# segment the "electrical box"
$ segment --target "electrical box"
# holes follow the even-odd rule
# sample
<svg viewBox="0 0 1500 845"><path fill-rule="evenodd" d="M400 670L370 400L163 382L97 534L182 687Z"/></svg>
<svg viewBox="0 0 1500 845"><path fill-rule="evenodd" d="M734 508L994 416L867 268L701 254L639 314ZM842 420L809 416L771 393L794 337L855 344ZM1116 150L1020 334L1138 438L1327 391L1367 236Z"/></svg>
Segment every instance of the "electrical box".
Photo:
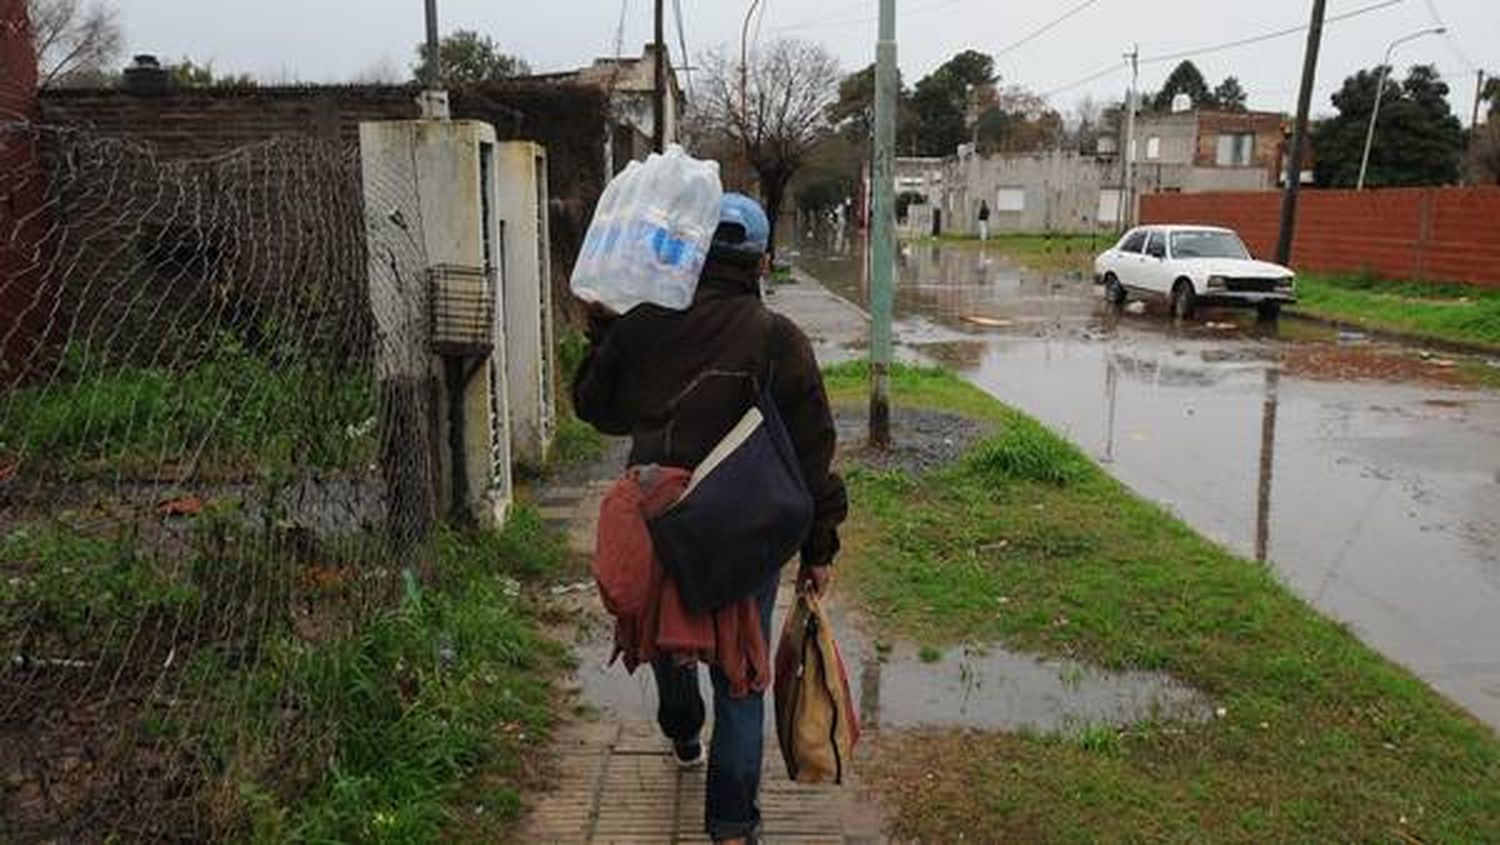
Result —
<svg viewBox="0 0 1500 845"><path fill-rule="evenodd" d="M411 429L383 433L383 453L398 450L419 477L401 478L401 472L387 472L388 499L412 500L412 490L431 489L435 509L483 524L502 524L512 498L505 326L504 267L497 189L497 147L493 127L478 121L417 120L361 123L360 145L369 274L370 304L375 323L376 371L382 382L382 396L398 394L385 388L388 381L406 386L398 393L424 408L381 409L385 423Z"/></svg>
<svg viewBox="0 0 1500 845"><path fill-rule="evenodd" d="M545 466L556 429L555 393L557 377L554 361L555 348L548 220L548 170L546 149L530 141L501 142L497 150L498 205L503 235L502 314L495 327L504 340L510 424L514 461L528 470L537 471Z"/></svg>

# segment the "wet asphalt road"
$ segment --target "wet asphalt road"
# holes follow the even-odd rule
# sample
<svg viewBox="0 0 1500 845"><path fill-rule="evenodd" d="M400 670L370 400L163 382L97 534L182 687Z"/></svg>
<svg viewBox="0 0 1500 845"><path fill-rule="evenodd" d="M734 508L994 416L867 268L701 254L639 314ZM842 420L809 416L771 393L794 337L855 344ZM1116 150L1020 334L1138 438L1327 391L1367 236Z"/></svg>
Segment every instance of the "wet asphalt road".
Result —
<svg viewBox="0 0 1500 845"><path fill-rule="evenodd" d="M1413 346L1364 338L1289 320L1265 328L1246 312L1208 311L1178 327L1157 307L1119 315L1107 307L1088 280L1026 272L997 252L969 247L905 246L898 261L897 336L902 344L951 365L985 390L1062 431L1135 491L1164 505L1204 533L1247 556L1269 560L1291 589L1500 731L1500 392L1493 388L1496 362L1428 352ZM794 259L798 266L861 306L868 300L860 262L849 243L844 252L808 245Z"/></svg>

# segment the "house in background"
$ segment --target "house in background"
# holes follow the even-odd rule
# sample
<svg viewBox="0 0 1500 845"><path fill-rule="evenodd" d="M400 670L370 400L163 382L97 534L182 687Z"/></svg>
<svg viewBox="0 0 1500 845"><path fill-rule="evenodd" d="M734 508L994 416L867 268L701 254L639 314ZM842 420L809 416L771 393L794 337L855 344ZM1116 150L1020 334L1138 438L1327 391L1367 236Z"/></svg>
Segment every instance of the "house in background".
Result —
<svg viewBox="0 0 1500 845"><path fill-rule="evenodd" d="M1134 143L1130 144L1136 168L1136 190L1138 194L1165 192L1201 193L1215 191L1255 191L1276 189L1281 183L1282 162L1288 145L1286 119L1278 112L1183 110L1170 112L1144 112L1137 117Z"/></svg>
<svg viewBox="0 0 1500 845"><path fill-rule="evenodd" d="M967 144L955 155L942 158L897 158L895 172L897 197L904 192L922 197L926 202L908 205L902 228L907 235L976 234L979 204L989 204L991 233L1056 233L1085 234L1111 232L1129 223L1132 197L1165 192L1191 193L1277 190L1282 182L1283 161L1288 146L1286 118L1274 112L1233 112L1183 109L1171 112L1144 112L1137 115L1134 143L1123 145L1113 136L1101 136L1095 151L1044 151L976 156ZM1121 146L1128 146L1135 162L1132 191L1126 191ZM1304 184L1311 179L1310 155L1301 171Z"/></svg>
<svg viewBox="0 0 1500 845"><path fill-rule="evenodd" d="M527 81L552 81L578 84L603 89L608 95L611 116L607 129L608 139L605 152L607 172L612 175L623 169L630 160L642 160L651 152L654 126L655 46L647 43L640 57L596 59L593 64L577 70L527 77ZM667 145L680 139L680 124L685 105L685 98L670 60L670 51L663 47L667 94L664 111L664 138Z"/></svg>

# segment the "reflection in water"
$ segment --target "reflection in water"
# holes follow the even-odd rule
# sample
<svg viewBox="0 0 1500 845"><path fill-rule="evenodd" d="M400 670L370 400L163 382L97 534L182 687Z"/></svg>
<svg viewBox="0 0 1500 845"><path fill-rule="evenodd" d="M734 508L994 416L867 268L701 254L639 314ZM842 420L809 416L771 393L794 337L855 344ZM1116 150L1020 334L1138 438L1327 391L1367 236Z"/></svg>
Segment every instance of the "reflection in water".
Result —
<svg viewBox="0 0 1500 845"><path fill-rule="evenodd" d="M1094 725L1126 725L1146 719L1205 720L1213 710L1209 699L1164 674L1138 671L1111 672L1073 661L1044 659L1006 650L996 645L964 645L951 650L935 661L925 660L913 643L878 648L866 635L863 623L834 596L824 606L832 618L863 724L867 727L961 727L1063 731ZM605 666L611 647L603 639L580 645L577 675L585 699L609 716L649 722L655 718L656 696L649 670L641 669L632 677L620 666ZM783 589L778 601L778 625L791 601L791 590Z"/></svg>
<svg viewBox="0 0 1500 845"><path fill-rule="evenodd" d="M1280 369L1273 366L1265 369L1265 392L1262 412L1255 540L1255 557L1257 561L1266 562L1269 542L1272 478Z"/></svg>
<svg viewBox="0 0 1500 845"><path fill-rule="evenodd" d="M1025 272L993 250L926 244L909 248L899 266L897 317L903 343L920 352L930 343L964 341L968 348L940 350L976 386L1038 418L1101 457L1115 476L1206 534L1245 555L1273 562L1284 583L1491 724L1500 727L1500 669L1493 646L1500 638L1500 392L1475 384L1469 368L1432 360L1413 347L1365 338L1354 341L1289 320L1259 326L1253 314L1209 309L1201 319L1175 324L1153 307L1143 314L1113 312L1089 283ZM809 247L802 268L847 297L863 301L857 263L826 260ZM976 325L965 316L1004 320L1010 325Z"/></svg>
<svg viewBox="0 0 1500 845"><path fill-rule="evenodd" d="M1110 356L1106 361L1105 384L1107 408L1106 437L1106 444L1102 459L1104 463L1112 463L1114 459L1114 448L1118 383L1118 371L1114 357Z"/></svg>

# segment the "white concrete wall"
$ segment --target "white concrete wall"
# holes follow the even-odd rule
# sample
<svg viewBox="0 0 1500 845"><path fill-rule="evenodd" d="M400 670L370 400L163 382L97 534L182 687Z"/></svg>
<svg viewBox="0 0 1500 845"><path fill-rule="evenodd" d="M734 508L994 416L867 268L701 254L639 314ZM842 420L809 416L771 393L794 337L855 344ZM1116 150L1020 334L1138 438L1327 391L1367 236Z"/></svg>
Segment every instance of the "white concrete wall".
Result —
<svg viewBox="0 0 1500 845"><path fill-rule="evenodd" d="M444 385L443 361L431 348L429 291L426 269L441 264L481 267L485 266L480 146L494 147L495 137L490 125L474 121L392 121L360 124L360 145L370 269L370 297L378 336L376 364L379 377L429 378L438 386ZM482 362L465 386L463 459L469 486L468 509L483 522L502 521L511 500L508 454L499 462L495 450L509 451L508 437L497 436L491 422L496 413L503 422L509 412L504 387L493 380L504 372L503 343L495 348L496 361ZM440 442L440 499L446 512L450 507L452 467L448 436L450 414L445 389L441 388L434 434ZM498 214L491 213L491 244L500 245ZM412 444L413 449L427 448L428 444ZM497 474L497 463L507 469Z"/></svg>
<svg viewBox="0 0 1500 845"><path fill-rule="evenodd" d="M547 161L544 147L525 141L501 143L497 151L498 211L504 233L504 315L503 334L506 353L510 425L515 463L534 471L544 468L555 433L555 365L547 201Z"/></svg>
<svg viewBox="0 0 1500 845"><path fill-rule="evenodd" d="M945 233L977 234L977 216L981 200L990 204L990 233L1089 233L1114 226L1114 221L1097 221L1101 189L1119 185L1118 163L1076 153L1047 152L1034 154L1011 154L950 160L945 181L942 228ZM1019 190L1024 197L1021 210L1001 212L1000 189Z"/></svg>

